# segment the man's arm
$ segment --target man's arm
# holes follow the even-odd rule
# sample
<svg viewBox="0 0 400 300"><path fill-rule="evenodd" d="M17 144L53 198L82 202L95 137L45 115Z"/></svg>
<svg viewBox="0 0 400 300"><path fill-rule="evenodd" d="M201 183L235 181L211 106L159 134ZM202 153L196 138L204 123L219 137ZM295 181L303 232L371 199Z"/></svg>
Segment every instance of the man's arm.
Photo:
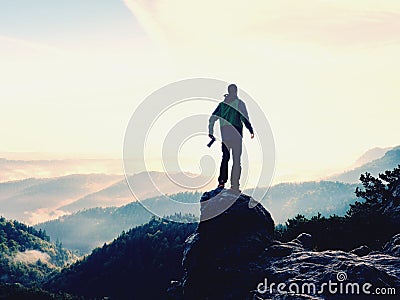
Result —
<svg viewBox="0 0 400 300"><path fill-rule="evenodd" d="M254 132L251 123L250 123L248 114L246 106L244 102L242 101L240 101L239 110L240 114L240 118L242 122L243 122L245 126L249 131L252 134L250 135L254 135Z"/></svg>
<svg viewBox="0 0 400 300"><path fill-rule="evenodd" d="M212 114L209 119L209 123L208 127L209 131L209 136L213 136L214 130L214 125L216 121L217 121L220 116L220 104L219 104Z"/></svg>

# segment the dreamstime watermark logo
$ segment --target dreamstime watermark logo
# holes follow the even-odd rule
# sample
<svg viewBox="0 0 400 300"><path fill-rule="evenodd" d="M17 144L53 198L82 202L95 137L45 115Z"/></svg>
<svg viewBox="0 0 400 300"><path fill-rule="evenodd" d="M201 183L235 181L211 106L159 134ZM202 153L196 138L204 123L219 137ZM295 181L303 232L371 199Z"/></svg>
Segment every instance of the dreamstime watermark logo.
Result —
<svg viewBox="0 0 400 300"><path fill-rule="evenodd" d="M229 83L220 80L205 78L195 78L174 82L158 89L145 98L136 109L129 122L125 133L123 151L124 170L127 183L135 199L139 201L148 211L159 217L165 217L176 212L195 213L200 211L200 202L188 203L170 195L185 191L204 191L213 189L217 186L216 178L222 153L220 143L210 148L205 146L209 142L208 131L208 121L212 112L226 93ZM263 189L254 189L250 194L255 200L261 200L265 195L272 180L275 166L275 146L271 128L265 115L257 103L244 91L239 86L238 95L246 104L255 133L255 142L251 139L251 148L243 141L241 185L245 187L249 177L256 177L254 185ZM197 166L198 172L188 172L184 166ZM229 207L225 207L209 216L210 218L218 215ZM150 197L161 197L159 201L142 201ZM219 130L215 129L215 138L220 142ZM254 157L258 157L256 165L254 162ZM162 172L153 172L153 170L162 170Z"/></svg>
<svg viewBox="0 0 400 300"><path fill-rule="evenodd" d="M273 282L269 283L267 278L264 279L264 282L260 282L257 286L257 293L262 294L296 294L319 295L392 295L396 295L396 288L392 287L376 287L374 288L372 284L368 282L362 283L347 281L347 274L342 271L336 272L336 281L329 280L328 282L315 283L313 282L292 282L288 284L283 282L277 283Z"/></svg>
<svg viewBox="0 0 400 300"><path fill-rule="evenodd" d="M337 280L340 282L347 280L347 274L344 272L341 271L337 273L336 276Z"/></svg>

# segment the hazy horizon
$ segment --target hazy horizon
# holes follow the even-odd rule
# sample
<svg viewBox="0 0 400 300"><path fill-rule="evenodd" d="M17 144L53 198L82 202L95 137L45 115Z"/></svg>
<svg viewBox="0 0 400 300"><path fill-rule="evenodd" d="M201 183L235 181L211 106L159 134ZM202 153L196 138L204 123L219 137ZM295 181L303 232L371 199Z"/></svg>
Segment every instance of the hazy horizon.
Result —
<svg viewBox="0 0 400 300"><path fill-rule="evenodd" d="M45 163L41 169L36 168L39 165L28 166L25 171L27 175L24 175L23 169L18 169L18 176L7 178L7 170L4 170L0 182L12 181L30 178L44 178L57 177L76 174L103 174L124 175L122 156L115 153L58 153L36 152L0 152L0 160L4 159L10 162L15 161L21 163ZM290 169L286 169L276 170L276 175L273 179L272 185L288 182L297 182L316 181L323 180L329 176L353 169L356 165L357 161L372 150L387 150L398 145L394 145L387 147L375 147L365 150L358 156L353 158L353 162L343 169L338 168L330 170L325 169L324 166L315 174L306 173L302 174L290 174ZM148 171L165 172L165 170L156 168L147 170ZM199 174L190 170L182 170L183 172ZM255 185L251 185L246 187L251 189ZM146 170L138 170L138 174ZM83 160L87 164L82 164ZM62 166L56 164L62 163Z"/></svg>
<svg viewBox="0 0 400 300"><path fill-rule="evenodd" d="M313 1L294 3L290 1L254 1L250 7L246 1L203 1L199 3L188 1L99 0L56 2L48 0L5 2L0 5L0 96L4 108L0 112L2 145L0 151L12 152L85 153L110 153L121 155L125 131L130 117L145 97L166 84L187 78L206 77L235 83L255 100L266 115L273 132L276 149L276 171L279 178L308 180L346 169L365 151L378 145L384 147L397 145L400 126L398 121L399 101L398 79L400 44L400 2L371 0L361 1ZM185 169L198 173L199 162L204 153L211 154L218 165L220 154L216 146L208 152L202 140L183 149L181 160ZM212 105L199 103L196 107L186 109L185 114L212 113ZM160 168L159 153L149 158L151 170ZM245 131L244 144L251 151L256 145ZM158 144L150 149L156 153L163 138L155 133L153 137ZM259 161L249 160L253 172Z"/></svg>

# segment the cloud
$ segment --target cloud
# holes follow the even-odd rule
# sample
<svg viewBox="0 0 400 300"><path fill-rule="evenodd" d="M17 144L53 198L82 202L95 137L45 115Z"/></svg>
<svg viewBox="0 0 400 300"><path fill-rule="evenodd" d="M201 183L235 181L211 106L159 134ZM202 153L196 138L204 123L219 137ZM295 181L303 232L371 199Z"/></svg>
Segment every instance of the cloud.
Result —
<svg viewBox="0 0 400 300"><path fill-rule="evenodd" d="M393 129L395 119L394 110L386 107L398 107L398 89L396 84L400 35L400 2L391 0L384 1L372 0L359 1L337 0L333 1L315 0L302 1L280 0L231 1L125 0L126 5L149 35L161 45L160 49L169 53L177 74L187 77L200 75L232 81L249 90L265 111L273 128L278 153L277 172L283 174L288 169L304 178L304 168L313 174L324 170L339 170L351 162L356 154L377 144L392 145L396 138L389 132L383 135L381 131L382 126ZM365 116L372 116L375 121L367 124L368 128L360 131L359 124L365 124ZM338 144L346 145L347 154L336 150ZM353 143L356 132L360 141ZM387 124L378 127L373 124ZM376 108L377 100L381 104ZM296 156L292 154L296 147Z"/></svg>
<svg viewBox="0 0 400 300"><path fill-rule="evenodd" d="M0 49L2 50L0 53L11 53L17 51L25 51L36 52L40 53L44 52L48 54L51 53L51 54L62 55L66 52L56 47L44 44L22 39L4 35L0 35Z"/></svg>
<svg viewBox="0 0 400 300"><path fill-rule="evenodd" d="M65 215L69 213L61 210L49 208L41 208L34 211L28 211L24 212L27 217L26 223L31 224L37 224L51 220L53 220Z"/></svg>
<svg viewBox="0 0 400 300"><path fill-rule="evenodd" d="M268 41L316 43L326 45L346 46L398 41L400 26L400 6L393 3L391 7L379 6L377 1L370 1L368 6L363 2L358 4L341 1L322 1L318 0L308 1L254 1L250 3L246 1L217 1L205 0L200 2L194 1L164 0L124 0L125 4L137 18L139 22L153 38L171 45L191 44L197 46L201 45L214 48L226 44L233 45L235 40L244 40L254 37Z"/></svg>
<svg viewBox="0 0 400 300"><path fill-rule="evenodd" d="M18 262L22 262L28 264L34 264L39 260L44 263L49 263L50 258L49 254L36 250L25 250L27 251L17 253L14 259L14 261Z"/></svg>

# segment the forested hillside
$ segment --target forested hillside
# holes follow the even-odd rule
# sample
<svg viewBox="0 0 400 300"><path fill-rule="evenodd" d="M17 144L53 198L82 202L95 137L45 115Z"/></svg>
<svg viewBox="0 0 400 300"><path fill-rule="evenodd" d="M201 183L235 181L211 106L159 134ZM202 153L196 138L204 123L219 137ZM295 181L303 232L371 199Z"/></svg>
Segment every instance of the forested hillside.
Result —
<svg viewBox="0 0 400 300"><path fill-rule="evenodd" d="M27 286L40 284L50 273L57 270L76 259L76 256L69 251L62 248L62 244L58 243L55 245L49 242L49 238L44 231L39 231L20 222L7 220L0 216L0 282L5 283L21 283Z"/></svg>
<svg viewBox="0 0 400 300"><path fill-rule="evenodd" d="M79 253L84 254L90 253L93 249L104 244L112 240L124 230L126 231L134 227L145 223L149 221L152 215L140 202L133 202L121 207L95 208L81 211L71 215L64 216L56 220L46 222L35 226L35 228L45 230L49 235L53 241L60 240L66 248L79 251ZM167 215L173 215L176 211L174 206L172 206L170 200L166 196L162 197L156 197L144 200L143 203L149 209L156 207ZM182 203L196 203L202 194L198 192L183 192L168 196L176 201ZM188 208L184 212L195 214L197 210Z"/></svg>
<svg viewBox="0 0 400 300"><path fill-rule="evenodd" d="M83 297L74 296L69 294L57 292L58 293L51 293L40 288L36 287L27 288L20 284L0 284L0 299L5 300L13 299L24 300L84 300Z"/></svg>
<svg viewBox="0 0 400 300"><path fill-rule="evenodd" d="M285 224L285 226L278 226L277 235L282 241L290 241L303 232L311 234L314 239L315 245L318 250L333 249L350 250L365 245L374 250L378 250L394 235L400 232L400 165L392 171L387 171L375 177L368 173L361 175L360 179L362 183L362 187L355 190L356 194L360 199L351 205L345 216L336 216L324 217L319 214L310 218L300 215L290 219Z"/></svg>
<svg viewBox="0 0 400 300"><path fill-rule="evenodd" d="M95 249L92 254L79 261L48 280L44 287L54 291L63 290L74 294L92 297L102 297L107 296L116 299L165 299L166 290L172 278L180 278L183 273L181 264L184 241L195 229L197 223L178 223L157 218L153 218L150 222L123 233L111 243L103 245L103 247ZM174 215L175 220L182 222L192 222L196 220L192 215Z"/></svg>

